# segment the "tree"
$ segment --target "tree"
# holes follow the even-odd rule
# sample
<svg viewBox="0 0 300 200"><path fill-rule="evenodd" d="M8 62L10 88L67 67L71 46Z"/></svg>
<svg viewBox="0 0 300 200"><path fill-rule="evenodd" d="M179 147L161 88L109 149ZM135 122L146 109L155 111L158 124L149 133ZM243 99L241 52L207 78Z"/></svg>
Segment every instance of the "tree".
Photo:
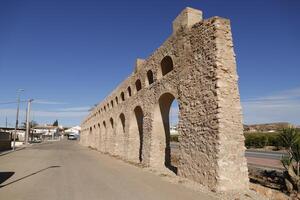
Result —
<svg viewBox="0 0 300 200"><path fill-rule="evenodd" d="M289 192L293 193L294 190L297 194L300 190L300 174L299 170L300 166L300 134L298 130L294 128L286 128L288 129L283 129L280 135L280 139L282 140L282 144L287 148L288 152L288 156L282 157L281 161L282 163L285 168L285 172L284 173L286 186Z"/></svg>
<svg viewBox="0 0 300 200"><path fill-rule="evenodd" d="M18 127L20 128L24 128L25 130L26 126L26 122L22 122L20 126Z"/></svg>
<svg viewBox="0 0 300 200"><path fill-rule="evenodd" d="M30 124L31 129L32 128L38 126L38 123L36 121L32 120L33 121L29 122Z"/></svg>
<svg viewBox="0 0 300 200"><path fill-rule="evenodd" d="M56 126L57 128L58 124L58 120L55 120L53 124L53 126Z"/></svg>
<svg viewBox="0 0 300 200"><path fill-rule="evenodd" d="M32 128L39 125L38 124L37 122L32 120L32 121L29 122L30 129L31 128ZM26 122L22 122L20 128L22 128L26 129Z"/></svg>
<svg viewBox="0 0 300 200"><path fill-rule="evenodd" d="M280 135L279 136L280 140L282 141L282 145L287 148L289 149L287 150L291 150L292 146L298 142L299 138L299 133L297 129L295 128L286 128L282 130Z"/></svg>

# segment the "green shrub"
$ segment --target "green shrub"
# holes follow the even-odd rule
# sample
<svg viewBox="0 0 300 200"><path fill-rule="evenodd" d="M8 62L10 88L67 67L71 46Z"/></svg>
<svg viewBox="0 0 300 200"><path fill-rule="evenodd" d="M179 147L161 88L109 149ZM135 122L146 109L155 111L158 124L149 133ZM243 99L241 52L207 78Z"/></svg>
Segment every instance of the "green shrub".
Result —
<svg viewBox="0 0 300 200"><path fill-rule="evenodd" d="M279 137L282 142L283 146L287 148L288 152L288 156L284 157L282 157L281 161L284 167L285 167L284 178L288 192L292 194L293 193L298 194L300 191L300 131L296 129L291 127L282 130Z"/></svg>
<svg viewBox="0 0 300 200"><path fill-rule="evenodd" d="M299 138L294 140L297 141L300 145L300 136L299 132L297 133L294 132L292 133L288 136L283 137L282 132L286 132L291 130L289 129L285 129L278 133L265 133L261 132L247 133L243 134L245 135L245 145L247 148L251 147L258 148L262 148L266 146L273 146L277 148L278 149L281 147L286 147L285 143L294 138L288 138L291 137Z"/></svg>
<svg viewBox="0 0 300 200"><path fill-rule="evenodd" d="M258 148L262 148L266 146L274 146L279 147L280 145L279 137L277 133L263 133L257 132L255 133L246 133L245 136L245 144L247 148L252 147Z"/></svg>
<svg viewBox="0 0 300 200"><path fill-rule="evenodd" d="M178 135L170 135L170 141L173 142L178 142Z"/></svg>

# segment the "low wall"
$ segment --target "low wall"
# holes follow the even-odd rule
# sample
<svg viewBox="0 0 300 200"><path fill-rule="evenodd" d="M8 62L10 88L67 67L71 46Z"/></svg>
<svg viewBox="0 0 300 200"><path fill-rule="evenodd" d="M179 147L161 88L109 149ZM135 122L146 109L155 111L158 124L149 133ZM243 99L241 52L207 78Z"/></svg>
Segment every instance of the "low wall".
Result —
<svg viewBox="0 0 300 200"><path fill-rule="evenodd" d="M11 148L11 134L9 133L4 132L0 132L0 151L10 150Z"/></svg>

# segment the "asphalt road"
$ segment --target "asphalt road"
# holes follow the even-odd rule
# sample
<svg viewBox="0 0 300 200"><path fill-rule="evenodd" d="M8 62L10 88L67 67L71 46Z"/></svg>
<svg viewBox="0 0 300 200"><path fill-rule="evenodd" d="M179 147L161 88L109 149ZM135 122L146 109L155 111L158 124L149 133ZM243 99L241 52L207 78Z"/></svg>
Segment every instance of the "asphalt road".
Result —
<svg viewBox="0 0 300 200"><path fill-rule="evenodd" d="M7 200L93 200L159 200L191 199L206 200L210 200L215 199L207 194L195 191L176 183L171 183L165 180L161 177L150 172L108 156L81 146L75 141L62 141L43 144L39 144L32 147L4 155L0 157L0 199Z"/></svg>
<svg viewBox="0 0 300 200"><path fill-rule="evenodd" d="M281 160L282 156L287 155L286 153L280 152L263 151L246 150L245 155L247 157L264 158L276 160Z"/></svg>
<svg viewBox="0 0 300 200"><path fill-rule="evenodd" d="M264 151L247 150L246 149L245 155L246 157L263 158L275 160L281 160L281 159L283 155L287 155L286 153L280 152ZM175 142L171 142L170 145L171 148L177 149L179 148L179 144Z"/></svg>

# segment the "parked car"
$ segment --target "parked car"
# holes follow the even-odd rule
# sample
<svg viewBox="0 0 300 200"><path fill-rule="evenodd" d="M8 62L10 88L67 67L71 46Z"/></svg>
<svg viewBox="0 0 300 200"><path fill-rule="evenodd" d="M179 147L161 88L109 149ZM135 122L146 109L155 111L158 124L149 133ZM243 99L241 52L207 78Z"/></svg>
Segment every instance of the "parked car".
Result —
<svg viewBox="0 0 300 200"><path fill-rule="evenodd" d="M77 140L77 136L74 134L69 134L68 136L68 140Z"/></svg>
<svg viewBox="0 0 300 200"><path fill-rule="evenodd" d="M42 141L40 138L34 137L32 142L35 143L41 143Z"/></svg>

